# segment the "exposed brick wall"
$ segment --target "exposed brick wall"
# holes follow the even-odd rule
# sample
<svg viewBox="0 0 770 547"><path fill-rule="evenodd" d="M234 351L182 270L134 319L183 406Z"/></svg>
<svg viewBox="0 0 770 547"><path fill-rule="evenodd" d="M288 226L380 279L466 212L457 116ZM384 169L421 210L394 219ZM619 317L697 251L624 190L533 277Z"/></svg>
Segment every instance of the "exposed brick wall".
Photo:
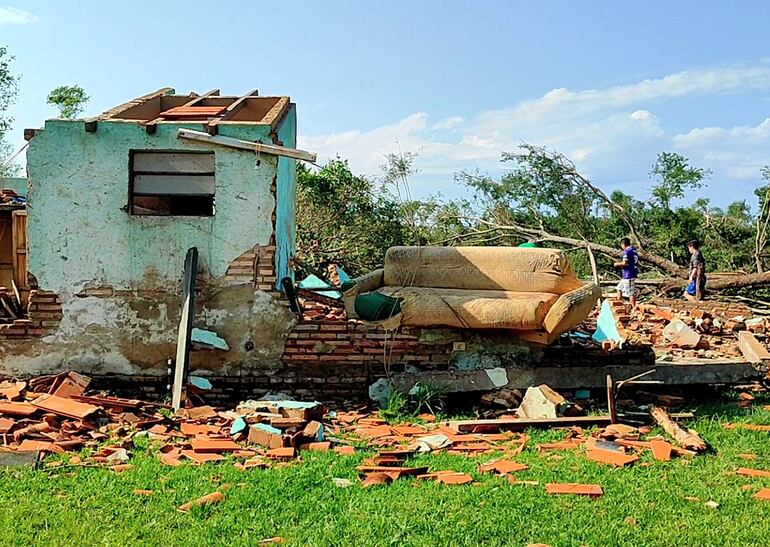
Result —
<svg viewBox="0 0 770 547"><path fill-rule="evenodd" d="M32 290L29 295L28 312L28 317L15 320L11 323L0 325L0 339L5 338L13 339L38 337L48 334L57 328L62 318L62 306L60 298L52 292L37 290Z"/></svg>
<svg viewBox="0 0 770 547"><path fill-rule="evenodd" d="M675 310L680 310L684 311L697 309L705 311L714 316L729 318L737 316L743 316L749 318L753 315L748 306L739 302L726 302L711 300L705 300L697 302L692 302L681 299L677 300L671 299L658 299L653 302L657 307L669 307Z"/></svg>
<svg viewBox="0 0 770 547"><path fill-rule="evenodd" d="M283 364L306 364L311 362L356 364L361 365L368 363L383 364L386 350L392 363L424 366L431 363L444 365L448 364L452 349L452 343L430 344L420 342L420 330L404 327L395 334L386 333L381 327L354 321L317 321L298 324L288 338L282 359Z"/></svg>

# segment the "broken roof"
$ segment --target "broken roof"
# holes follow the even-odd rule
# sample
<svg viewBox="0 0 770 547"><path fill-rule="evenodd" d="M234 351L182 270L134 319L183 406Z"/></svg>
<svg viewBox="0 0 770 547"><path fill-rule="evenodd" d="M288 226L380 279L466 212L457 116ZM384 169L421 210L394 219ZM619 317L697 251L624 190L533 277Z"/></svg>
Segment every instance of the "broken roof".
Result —
<svg viewBox="0 0 770 547"><path fill-rule="evenodd" d="M218 88L199 95L193 92L178 96L172 88L165 87L156 91L134 99L104 112L100 115L86 120L86 124L104 121L117 121L136 122L145 126L148 133L153 133L157 124L167 122L205 122L210 133L216 133L216 125L224 123L269 125L273 128L281 120L290 107L290 98L286 96L259 96L257 89L240 96L222 96Z"/></svg>

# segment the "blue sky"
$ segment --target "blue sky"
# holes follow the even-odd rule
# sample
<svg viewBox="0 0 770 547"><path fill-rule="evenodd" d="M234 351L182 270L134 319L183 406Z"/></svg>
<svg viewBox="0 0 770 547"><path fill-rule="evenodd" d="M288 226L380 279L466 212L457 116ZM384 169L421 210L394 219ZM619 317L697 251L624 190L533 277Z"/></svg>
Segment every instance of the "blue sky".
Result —
<svg viewBox="0 0 770 547"><path fill-rule="evenodd" d="M602 187L644 195L650 184L647 173L659 150L678 151L714 172L706 193L720 206L738 198L752 201L761 166L770 163L770 50L767 38L770 2L661 1L629 2L516 1L266 2L223 2L25 1L0 0L0 40L16 57L14 68L22 74L11 143L20 147L23 127L37 127L56 112L44 103L47 92L59 84L81 84L92 98L85 114L94 114L167 84L182 93L220 88L224 94L239 94L258 87L261 94L288 94L298 104L300 145L328 157L338 154L349 159L355 170L375 176L386 153L401 149L420 152L420 174L411 179L412 191L417 197L440 192L450 196L461 194L452 173L465 169L500 174L499 152L513 149L522 141L554 147L570 157Z"/></svg>

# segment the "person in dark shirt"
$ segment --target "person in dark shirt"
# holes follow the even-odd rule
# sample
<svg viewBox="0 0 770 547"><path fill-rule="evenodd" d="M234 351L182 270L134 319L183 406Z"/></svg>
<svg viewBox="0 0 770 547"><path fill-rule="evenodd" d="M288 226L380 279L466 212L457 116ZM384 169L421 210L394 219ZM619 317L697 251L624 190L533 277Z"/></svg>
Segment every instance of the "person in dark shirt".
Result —
<svg viewBox="0 0 770 547"><path fill-rule="evenodd" d="M706 264L705 259L700 249L700 245L697 240L693 240L688 243L688 249L691 254L690 265L690 273L687 287L685 288L684 297L690 301L695 302L703 298L705 292L706 280Z"/></svg>
<svg viewBox="0 0 770 547"><path fill-rule="evenodd" d="M615 267L621 269L621 281L617 284L618 299L625 297L629 298L632 308L636 309L636 304L637 290L635 285L635 281L638 275L638 266L639 260L637 250L632 246L629 238L622 238L620 244L623 251L622 259L614 264Z"/></svg>

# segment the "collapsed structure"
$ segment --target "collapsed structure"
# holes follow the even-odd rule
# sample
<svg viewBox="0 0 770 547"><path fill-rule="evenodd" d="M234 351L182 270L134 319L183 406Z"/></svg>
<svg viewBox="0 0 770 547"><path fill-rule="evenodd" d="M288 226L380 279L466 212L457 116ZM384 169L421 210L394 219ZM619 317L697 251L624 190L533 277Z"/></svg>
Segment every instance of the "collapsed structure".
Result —
<svg viewBox="0 0 770 547"><path fill-rule="evenodd" d="M212 381L206 396L212 403L259 397L276 388L295 397L327 399L383 398L394 389L408 392L421 383L445 391L486 391L546 384L563 389L604 387L607 373L619 380L657 369L652 379L670 383L729 383L754 377L758 370L740 358L726 362L702 361L682 369L675 360L657 360L651 343L603 348L590 340L590 329L571 333L590 313L601 293L595 284L578 281L563 251L548 249L407 247L390 249L383 268L344 286L341 279L294 291L292 262L295 243L296 159L314 160L314 156L296 149L296 108L288 97L264 97L254 91L238 97L209 93L180 95L167 87L88 119L46 121L44 129L28 130L28 179L0 180L0 187L16 188L0 204L0 350L0 377L32 376L74 369L93 377L94 385L132 396L139 390L151 397L167 394L167 363L177 348L184 256L190 247L199 251L193 324L198 330L198 347L208 348L190 355L190 373Z"/></svg>

